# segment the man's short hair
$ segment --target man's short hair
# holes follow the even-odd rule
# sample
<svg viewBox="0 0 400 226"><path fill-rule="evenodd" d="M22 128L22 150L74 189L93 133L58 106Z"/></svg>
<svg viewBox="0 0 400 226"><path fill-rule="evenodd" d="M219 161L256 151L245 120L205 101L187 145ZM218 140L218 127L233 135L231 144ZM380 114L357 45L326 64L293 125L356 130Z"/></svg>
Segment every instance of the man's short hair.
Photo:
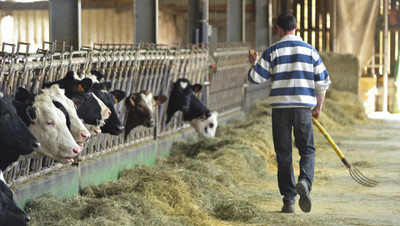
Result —
<svg viewBox="0 0 400 226"><path fill-rule="evenodd" d="M296 19L292 14L288 13L284 13L280 15L277 20L277 25L280 27L285 31L290 31L296 28L297 22L296 24Z"/></svg>

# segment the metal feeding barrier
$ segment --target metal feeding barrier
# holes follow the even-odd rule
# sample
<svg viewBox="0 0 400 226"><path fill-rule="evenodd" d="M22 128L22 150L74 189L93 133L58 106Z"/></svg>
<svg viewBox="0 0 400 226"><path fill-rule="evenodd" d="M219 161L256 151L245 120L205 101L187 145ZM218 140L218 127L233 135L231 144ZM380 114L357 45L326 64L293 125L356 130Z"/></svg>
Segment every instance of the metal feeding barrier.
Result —
<svg viewBox="0 0 400 226"><path fill-rule="evenodd" d="M38 95L43 84L63 78L69 70L87 74L93 69L100 71L105 75L104 81L112 82L111 90L119 89L129 94L143 90L147 90L156 95L162 94L168 96L173 82L180 77L188 78L192 83L201 83L205 89L197 96L204 102L210 110L218 111L220 115L238 110L243 110L245 100L244 89L247 78L247 71L249 67L247 59L247 45L238 43L233 45L220 45L214 53L214 61L209 55L209 49L194 45L183 47L179 46L173 47L151 43L123 44L96 43L92 46L83 46L78 50L74 50L63 42L43 42L43 47L32 54L29 48L29 43L19 42L17 44L3 43L0 55L0 86L4 92L13 97L17 88L22 87ZM109 134L101 134L88 140L80 156L81 161L83 161L131 146L146 141L178 131L190 125L184 123L181 114L176 114L167 126L165 123L166 105L160 105L157 110L158 122L155 128L136 127L124 141L123 135L114 136ZM39 159L25 159L17 162L4 171L5 180L10 185L33 179L39 176L66 166L58 163L46 156ZM114 105L121 121L124 122L125 114L124 102ZM250 100L262 99L261 91L246 95ZM211 73L209 69L213 61L217 67L217 73Z"/></svg>

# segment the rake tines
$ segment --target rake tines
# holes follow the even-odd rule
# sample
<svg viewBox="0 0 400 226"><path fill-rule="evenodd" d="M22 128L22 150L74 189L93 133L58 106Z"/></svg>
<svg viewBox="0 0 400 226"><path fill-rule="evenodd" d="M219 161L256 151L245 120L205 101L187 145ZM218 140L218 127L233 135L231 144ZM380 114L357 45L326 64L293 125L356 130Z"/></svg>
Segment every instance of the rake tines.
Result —
<svg viewBox="0 0 400 226"><path fill-rule="evenodd" d="M321 132L331 145L332 147L335 151L344 164L349 170L351 176L354 180L360 184L368 187L372 187L377 186L378 182L374 180L372 180L366 177L356 168L349 163L345 158L343 154L335 143L329 135L317 120L313 117L312 118L313 122Z"/></svg>
<svg viewBox="0 0 400 226"><path fill-rule="evenodd" d="M360 184L369 187L373 187L377 185L378 183L377 181L370 179L365 176L356 168L352 166L349 169L350 174L353 179Z"/></svg>

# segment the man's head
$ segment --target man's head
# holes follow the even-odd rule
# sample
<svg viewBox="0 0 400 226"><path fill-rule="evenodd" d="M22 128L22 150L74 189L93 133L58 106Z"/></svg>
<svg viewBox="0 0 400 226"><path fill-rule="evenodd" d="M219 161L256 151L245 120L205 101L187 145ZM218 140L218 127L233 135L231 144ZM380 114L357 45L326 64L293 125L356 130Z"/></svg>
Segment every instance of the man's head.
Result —
<svg viewBox="0 0 400 226"><path fill-rule="evenodd" d="M277 20L277 26L279 26L286 34L286 32L294 30L297 26L296 19L292 14L286 13L284 13L280 15Z"/></svg>

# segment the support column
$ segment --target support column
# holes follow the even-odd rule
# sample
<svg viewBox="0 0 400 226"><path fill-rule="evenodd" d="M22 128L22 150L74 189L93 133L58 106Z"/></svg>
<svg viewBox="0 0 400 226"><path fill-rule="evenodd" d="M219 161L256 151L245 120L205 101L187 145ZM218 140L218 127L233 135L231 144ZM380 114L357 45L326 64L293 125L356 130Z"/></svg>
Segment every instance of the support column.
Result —
<svg viewBox="0 0 400 226"><path fill-rule="evenodd" d="M227 42L244 42L245 40L245 25L244 21L245 17L245 0L228 0L227 9Z"/></svg>
<svg viewBox="0 0 400 226"><path fill-rule="evenodd" d="M188 33L188 42L191 43L197 44L201 43L204 44L208 43L208 13L209 7L208 0L189 0L189 7L188 14L189 12Z"/></svg>
<svg viewBox="0 0 400 226"><path fill-rule="evenodd" d="M139 43L137 42L157 43L158 29L158 0L134 0L134 42Z"/></svg>
<svg viewBox="0 0 400 226"><path fill-rule="evenodd" d="M271 1L269 0L256 0L255 5L255 45L257 50L263 50L272 43L271 36L272 30L271 32L272 26L272 10Z"/></svg>
<svg viewBox="0 0 400 226"><path fill-rule="evenodd" d="M388 30L388 0L384 0L383 2L384 6L384 23L383 42L383 52L384 56L383 57L384 61L383 80L383 102L382 111L384 112L388 112L388 63L388 52L387 48L388 44L388 34L387 36Z"/></svg>
<svg viewBox="0 0 400 226"><path fill-rule="evenodd" d="M73 46L73 50L78 50L81 45L81 0L67 0L69 1L61 0L49 0L49 8L50 16L49 14L50 24L50 41L60 41L64 42L68 45Z"/></svg>

